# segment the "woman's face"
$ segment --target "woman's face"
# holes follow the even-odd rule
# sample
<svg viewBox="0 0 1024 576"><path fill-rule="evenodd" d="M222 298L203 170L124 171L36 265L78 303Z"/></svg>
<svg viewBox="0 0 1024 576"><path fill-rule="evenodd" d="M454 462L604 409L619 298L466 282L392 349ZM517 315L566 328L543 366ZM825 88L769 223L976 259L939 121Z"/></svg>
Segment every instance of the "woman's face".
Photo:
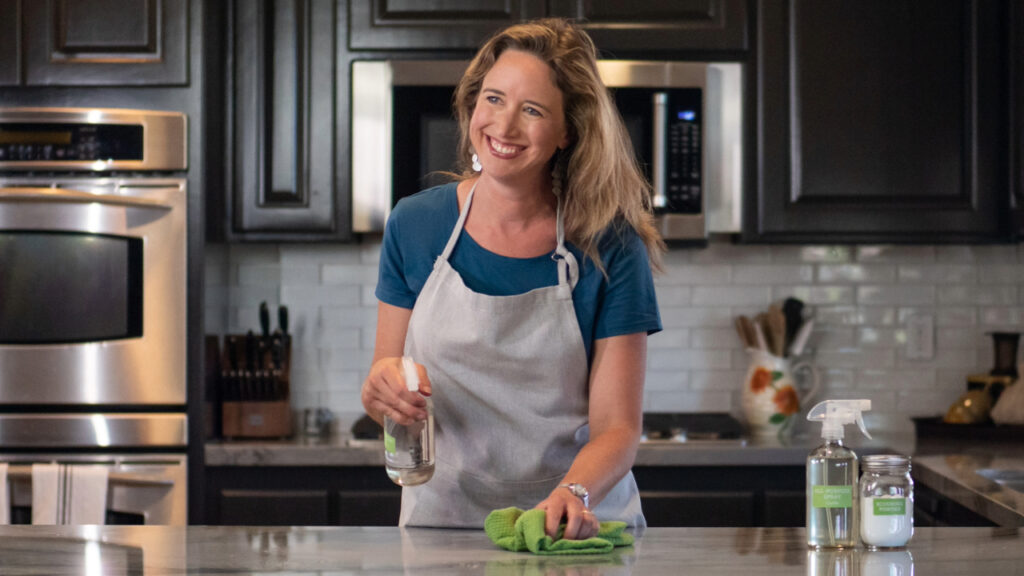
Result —
<svg viewBox="0 0 1024 576"><path fill-rule="evenodd" d="M549 162L557 149L568 146L568 133L564 116L562 91L554 84L553 73L548 65L533 55L521 51L505 50L484 78L470 123L470 139L482 165L483 175L506 181L529 180L549 171Z"/></svg>

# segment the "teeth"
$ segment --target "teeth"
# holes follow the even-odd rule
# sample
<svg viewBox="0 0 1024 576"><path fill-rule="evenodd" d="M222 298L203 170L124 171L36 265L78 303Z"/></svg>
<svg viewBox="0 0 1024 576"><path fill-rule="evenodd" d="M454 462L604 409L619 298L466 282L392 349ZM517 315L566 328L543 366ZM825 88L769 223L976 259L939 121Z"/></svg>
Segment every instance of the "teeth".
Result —
<svg viewBox="0 0 1024 576"><path fill-rule="evenodd" d="M518 151L520 149L514 146L504 146L493 140L491 140L491 144L493 149L498 152L504 154L512 154Z"/></svg>

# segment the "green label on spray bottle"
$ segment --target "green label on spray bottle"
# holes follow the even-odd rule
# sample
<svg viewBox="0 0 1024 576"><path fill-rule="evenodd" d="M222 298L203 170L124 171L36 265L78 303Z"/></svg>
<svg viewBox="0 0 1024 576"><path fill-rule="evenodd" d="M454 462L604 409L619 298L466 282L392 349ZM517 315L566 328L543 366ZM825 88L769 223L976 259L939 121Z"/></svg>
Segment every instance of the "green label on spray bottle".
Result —
<svg viewBox="0 0 1024 576"><path fill-rule="evenodd" d="M834 485L814 485L812 488L812 506L815 508L852 508L853 487L848 485L832 486Z"/></svg>
<svg viewBox="0 0 1024 576"><path fill-rule="evenodd" d="M395 454L397 450L396 447L396 439L385 431L384 436L385 451L389 454Z"/></svg>

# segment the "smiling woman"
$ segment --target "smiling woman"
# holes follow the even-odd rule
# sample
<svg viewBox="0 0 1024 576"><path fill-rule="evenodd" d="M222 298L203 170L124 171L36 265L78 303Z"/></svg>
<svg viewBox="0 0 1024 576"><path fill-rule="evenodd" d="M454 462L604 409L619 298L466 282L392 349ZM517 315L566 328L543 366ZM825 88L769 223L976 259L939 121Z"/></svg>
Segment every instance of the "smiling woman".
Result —
<svg viewBox="0 0 1024 576"><path fill-rule="evenodd" d="M403 489L401 525L481 527L489 511L511 507L545 510L545 532L574 540L596 535L600 521L617 520L642 528L645 522L631 468L639 441L647 334L661 330L651 271L662 246L650 222L649 187L636 166L624 127L597 72L594 45L582 30L563 20L544 20L513 26L489 40L469 66L453 98L464 170L459 180L403 198L394 209L385 229L376 297L380 300L374 361L361 393L364 407L371 417L406 424L426 418L424 395L431 395L437 427L435 473L428 483ZM419 364L420 392L406 390L400 358L409 355Z"/></svg>

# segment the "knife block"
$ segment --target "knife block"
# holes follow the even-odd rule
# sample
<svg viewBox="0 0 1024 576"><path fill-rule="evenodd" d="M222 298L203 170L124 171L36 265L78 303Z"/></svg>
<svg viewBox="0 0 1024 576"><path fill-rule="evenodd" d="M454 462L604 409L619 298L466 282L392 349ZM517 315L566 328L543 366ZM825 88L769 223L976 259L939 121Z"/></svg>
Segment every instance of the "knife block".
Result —
<svg viewBox="0 0 1024 576"><path fill-rule="evenodd" d="M279 438L292 436L292 412L290 402L290 369L291 343L289 335L277 334L267 338L250 334L244 335L235 334L225 336L220 382L221 412L221 433L224 438Z"/></svg>

